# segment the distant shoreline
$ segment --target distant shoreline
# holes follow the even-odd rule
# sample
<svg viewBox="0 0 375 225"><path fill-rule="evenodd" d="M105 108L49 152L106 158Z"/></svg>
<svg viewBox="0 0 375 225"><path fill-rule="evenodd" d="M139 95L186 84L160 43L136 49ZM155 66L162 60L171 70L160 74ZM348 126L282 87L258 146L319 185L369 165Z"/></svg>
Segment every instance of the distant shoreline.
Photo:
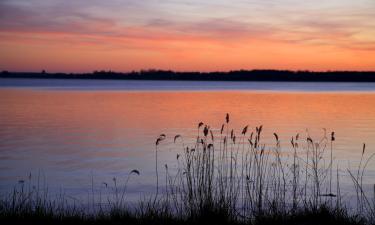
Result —
<svg viewBox="0 0 375 225"><path fill-rule="evenodd" d="M12 72L4 71L0 73L0 78L27 78L50 79L70 79L111 80L158 80L189 81L267 81L304 82L375 82L375 71L331 71L323 72L301 71L277 70L241 70L225 72L179 72L163 70L149 70L145 71L141 70L142 71L126 72L127 73L108 71L95 71L92 73L49 73L44 71L40 72Z"/></svg>

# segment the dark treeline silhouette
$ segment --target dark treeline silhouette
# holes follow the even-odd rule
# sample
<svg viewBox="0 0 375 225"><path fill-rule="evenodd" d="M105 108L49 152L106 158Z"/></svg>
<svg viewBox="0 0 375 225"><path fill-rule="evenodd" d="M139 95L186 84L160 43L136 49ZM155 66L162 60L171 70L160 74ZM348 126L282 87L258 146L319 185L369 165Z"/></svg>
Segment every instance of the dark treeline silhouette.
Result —
<svg viewBox="0 0 375 225"><path fill-rule="evenodd" d="M95 71L92 73L49 73L43 70L41 73L31 72L12 72L4 71L0 73L0 77L5 78L34 78L57 79L107 79L130 80L186 80L209 81L302 81L309 82L307 81L334 82L375 82L375 71L331 71L323 72L301 71L277 70L241 70L225 72L178 72L167 70L145 70L122 73L121 72L105 71Z"/></svg>

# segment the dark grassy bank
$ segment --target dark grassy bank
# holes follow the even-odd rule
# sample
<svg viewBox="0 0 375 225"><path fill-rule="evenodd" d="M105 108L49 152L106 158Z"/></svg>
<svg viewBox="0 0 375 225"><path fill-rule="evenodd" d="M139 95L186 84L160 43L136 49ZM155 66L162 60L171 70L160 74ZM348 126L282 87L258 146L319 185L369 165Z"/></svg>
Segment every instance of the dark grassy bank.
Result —
<svg viewBox="0 0 375 225"><path fill-rule="evenodd" d="M0 77L7 78L32 78L55 79L106 79L129 80L185 80L208 81L279 81L314 82L375 82L375 71L330 71L324 72L302 71L274 70L243 70L224 72L180 72L161 70L143 70L124 73L109 71L96 71L92 73L50 73L43 71L39 73L37 72L12 72L4 71L0 73Z"/></svg>
<svg viewBox="0 0 375 225"><path fill-rule="evenodd" d="M375 154L367 154L365 144L359 152L360 162L357 168L343 171L339 169L334 157L335 132L325 132L320 140L315 141L307 134L305 139L299 133L290 139L290 149L282 150L278 134L274 133L275 146L266 146L262 140L262 125L253 130L247 125L238 133L231 128L228 113L221 129L212 129L202 122L198 124L196 141L188 146L180 134L172 138L176 146L176 169L170 170L167 164L159 165L158 153L167 137L163 133L157 138L155 144L155 193L135 206L130 206L125 199L129 177L143 175L137 170L132 170L123 184L113 177L113 184L105 184L105 190L113 194L103 201L101 194L99 204L92 200L90 206L82 207L76 204L71 204L64 195L53 201L48 195L47 189L31 185L29 181L20 181L12 193L0 199L0 219L2 224L271 224L364 224L375 224L375 184L374 191L365 190L364 183L366 168ZM352 205L347 205L341 192L340 179L345 173L353 181ZM91 193L94 199L94 188Z"/></svg>
<svg viewBox="0 0 375 225"><path fill-rule="evenodd" d="M219 212L204 212L204 214L195 217L183 218L179 218L162 214L149 212L144 214L133 214L126 212L119 211L104 215L90 216L90 217L78 214L71 214L59 215L51 212L27 213L25 212L21 214L1 214L0 220L2 224L137 224L141 225L166 224L175 225L186 224L214 224L243 225L247 224L252 225L273 225L277 224L304 225L314 224L329 225L348 225L357 224L359 225L370 224L361 218L354 216L350 216L342 212L331 211L327 208L321 208L315 211L309 210L301 211L292 215L280 216L282 215L265 215L257 217L251 221L231 220Z"/></svg>

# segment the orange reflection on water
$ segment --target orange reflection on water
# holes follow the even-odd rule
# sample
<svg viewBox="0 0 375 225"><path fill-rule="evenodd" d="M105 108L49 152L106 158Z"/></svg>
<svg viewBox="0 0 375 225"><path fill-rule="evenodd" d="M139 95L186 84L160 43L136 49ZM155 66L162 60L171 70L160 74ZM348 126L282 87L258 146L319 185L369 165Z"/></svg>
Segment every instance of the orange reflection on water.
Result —
<svg viewBox="0 0 375 225"><path fill-rule="evenodd" d="M32 91L4 91L0 92L2 97L1 118L2 124L18 124L21 133L28 131L32 134L37 130L42 133L52 129L61 129L63 135L64 128L67 132L97 132L96 140L107 140L128 139L130 145L133 138L140 139L134 136L154 137L163 132L170 133L176 130L191 135L195 135L195 129L198 122L202 121L219 130L227 112L231 114L231 125L240 132L241 128L248 124L253 127L263 124L267 133L277 132L283 137L288 138L297 132L303 132L307 129L320 132L322 128L335 131L339 140L349 138L355 143L370 142L375 139L375 95L367 93L311 93L233 92L123 92L108 91L102 92L90 91L86 92L74 91L65 92L53 91L44 92ZM142 142L154 142L143 138Z"/></svg>

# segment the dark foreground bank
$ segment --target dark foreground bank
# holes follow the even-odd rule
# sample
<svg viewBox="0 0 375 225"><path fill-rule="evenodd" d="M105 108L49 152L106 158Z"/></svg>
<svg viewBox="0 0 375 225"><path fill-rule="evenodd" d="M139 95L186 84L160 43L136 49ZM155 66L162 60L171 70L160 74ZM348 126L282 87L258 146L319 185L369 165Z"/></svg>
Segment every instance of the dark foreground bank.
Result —
<svg viewBox="0 0 375 225"><path fill-rule="evenodd" d="M370 224L360 217L354 216L350 216L344 211L332 211L325 207L315 210L310 210L306 209L290 215L266 215L258 216L251 220L236 220L222 213L213 211L207 211L193 217L183 218L179 218L160 211L156 212L151 210L137 213L132 213L121 211L114 211L106 215L88 216L78 213L55 214L54 212L42 210L38 212L17 212L6 214L1 213L0 220L1 224L51 224L113 224L132 224L143 225L168 224L172 225L203 224L242 225L248 224L251 225L274 225L278 224L293 225L350 225L354 224L361 225Z"/></svg>
<svg viewBox="0 0 375 225"><path fill-rule="evenodd" d="M40 72L12 72L4 71L0 73L0 77L5 78L32 78L55 79L106 79L129 80L185 80L208 81L275 81L298 82L375 82L375 71L330 71L324 72L302 71L274 70L241 70L225 72L180 72L165 70L142 70L140 71L136 71L124 73L109 71L95 71L92 73L49 73L44 71Z"/></svg>

